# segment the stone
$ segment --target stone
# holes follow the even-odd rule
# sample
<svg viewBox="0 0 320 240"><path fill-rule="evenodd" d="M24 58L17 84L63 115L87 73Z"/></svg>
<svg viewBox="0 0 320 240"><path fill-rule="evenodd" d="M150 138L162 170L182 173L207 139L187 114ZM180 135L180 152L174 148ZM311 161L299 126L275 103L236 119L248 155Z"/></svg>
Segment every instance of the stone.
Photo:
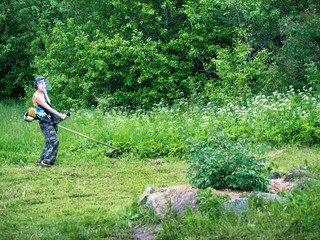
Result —
<svg viewBox="0 0 320 240"><path fill-rule="evenodd" d="M307 184L311 182L312 183L319 182L319 180L307 177L303 177L299 180L298 184L306 184L307 182Z"/></svg>
<svg viewBox="0 0 320 240"><path fill-rule="evenodd" d="M170 201L170 199L168 199L167 193L161 192L157 192L148 196L146 202L146 206L150 207L155 210L156 215L160 216L165 214L168 210Z"/></svg>
<svg viewBox="0 0 320 240"><path fill-rule="evenodd" d="M154 209L155 213L160 216L165 214L170 210L175 213L182 217L185 215L185 207L188 206L195 212L197 211L199 204L195 203L195 199L198 197L197 193L193 192L173 192L167 191L169 192L158 192L154 193L147 197L146 205Z"/></svg>
<svg viewBox="0 0 320 240"><path fill-rule="evenodd" d="M158 224L154 230L153 228L146 226L138 226L134 227L133 232L133 238L139 240L151 240L156 239L156 237L157 233L163 230L163 229L161 225L162 224Z"/></svg>
<svg viewBox="0 0 320 240"><path fill-rule="evenodd" d="M256 196L259 198L263 198L265 202L265 203L269 203L269 201L274 202L275 198L279 203L282 203L287 202L287 199L278 195L279 194L265 193L258 193Z"/></svg>
<svg viewBox="0 0 320 240"><path fill-rule="evenodd" d="M230 200L222 204L219 208L220 211L225 212L232 212L236 215L240 215L242 213L246 213L250 207L249 205L248 198L239 198L231 200Z"/></svg>
<svg viewBox="0 0 320 240"><path fill-rule="evenodd" d="M199 205L198 203L195 203L196 198L198 197L197 193L193 192L177 192L173 194L171 198L171 202L172 206L171 205L171 210L177 214L181 217L183 217L185 214L185 206L189 206L192 210L193 212L197 212Z"/></svg>
<svg viewBox="0 0 320 240"><path fill-rule="evenodd" d="M153 159L150 163L150 165L162 165L164 162L164 160L162 159Z"/></svg>
<svg viewBox="0 0 320 240"><path fill-rule="evenodd" d="M302 177L297 183L297 186L296 184L295 189L300 189L304 191L304 192L308 192L309 191L308 186L308 185L319 182L319 180L311 178L306 177Z"/></svg>
<svg viewBox="0 0 320 240"><path fill-rule="evenodd" d="M281 176L278 172L274 172L268 177L271 179L280 179L281 177Z"/></svg>
<svg viewBox="0 0 320 240"><path fill-rule="evenodd" d="M141 198L140 199L138 203L138 206L142 206L140 205L144 203L147 201L147 197L151 194L154 193L154 189L150 186L148 186L143 193Z"/></svg>
<svg viewBox="0 0 320 240"><path fill-rule="evenodd" d="M303 177L306 173L305 171L301 170L292 169L292 170L288 172L288 174L284 177L284 181L287 182L291 182L296 181L294 180L298 178L299 179Z"/></svg>

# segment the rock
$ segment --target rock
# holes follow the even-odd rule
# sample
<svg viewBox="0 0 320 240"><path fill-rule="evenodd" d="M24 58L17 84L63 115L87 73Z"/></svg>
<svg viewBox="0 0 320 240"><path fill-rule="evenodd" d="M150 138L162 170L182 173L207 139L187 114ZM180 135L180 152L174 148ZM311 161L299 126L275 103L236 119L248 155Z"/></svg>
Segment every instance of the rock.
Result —
<svg viewBox="0 0 320 240"><path fill-rule="evenodd" d="M197 193L193 192L173 192L167 191L169 192L158 192L154 193L147 197L146 205L154 209L155 213L160 216L165 214L170 210L175 213L182 217L185 215L185 206L189 206L194 212L196 212L198 208L198 204L194 203L197 196Z"/></svg>
<svg viewBox="0 0 320 240"><path fill-rule="evenodd" d="M150 165L162 165L164 162L164 160L162 159L153 159L150 163Z"/></svg>
<svg viewBox="0 0 320 240"><path fill-rule="evenodd" d="M312 182L311 183L319 182L319 180L311 178L306 177L302 177L299 181L298 184L304 184Z"/></svg>
<svg viewBox="0 0 320 240"><path fill-rule="evenodd" d="M306 177L302 177L298 182L296 186L295 185L295 189L300 189L306 192L308 192L309 191L308 186L309 184L313 184L314 183L319 182L319 180L311 178Z"/></svg>
<svg viewBox="0 0 320 240"><path fill-rule="evenodd" d="M156 192L147 197L146 204L146 206L153 208L156 214L159 216L163 215L168 211L170 199L168 199L167 193L160 192Z"/></svg>
<svg viewBox="0 0 320 240"><path fill-rule="evenodd" d="M306 173L305 171L301 170L291 169L293 170L289 171L288 175L285 176L284 179L285 182L291 182L296 181L294 180L298 178L299 179L303 177Z"/></svg>
<svg viewBox="0 0 320 240"><path fill-rule="evenodd" d="M219 208L220 211L232 212L236 215L238 215L242 213L246 213L249 208L250 208L248 200L248 198L238 198L226 202L222 204Z"/></svg>
<svg viewBox="0 0 320 240"><path fill-rule="evenodd" d="M182 218L185 214L185 207L188 206L195 212L198 210L199 205L194 202L198 196L196 192L197 189L188 184L186 185L182 185L169 187L160 189L155 192L150 186L145 190L139 202L139 206L145 202L146 206L152 208L158 216L162 217L167 213L171 211L177 214ZM233 200L228 201L224 203L219 207L219 211L230 211L237 215L241 213L245 213L250 208L248 198L239 198L239 193L236 194L227 190L223 191L217 191L215 192L221 195L224 194L229 194L230 196L234 196ZM287 199L276 194L278 192L291 191L297 183L293 182L284 182L283 179L273 179L270 186L274 194L270 193L261 193L256 196L263 198L267 202L272 201L272 202L276 199L281 203L287 201ZM300 170L290 171L290 174L299 174ZM308 178L301 177L301 181L307 180Z"/></svg>
<svg viewBox="0 0 320 240"><path fill-rule="evenodd" d="M275 199L280 203L286 202L287 200L287 199L276 194L268 193L258 193L256 196L259 198L263 198L265 202L265 203L269 203L269 201L274 202Z"/></svg>
<svg viewBox="0 0 320 240"><path fill-rule="evenodd" d="M281 177L281 176L278 172L274 172L268 177L271 179L280 179Z"/></svg>
<svg viewBox="0 0 320 240"><path fill-rule="evenodd" d="M185 214L185 206L189 206L191 208L193 212L197 212L199 205L198 203L195 203L196 198L198 197L197 193L193 192L176 192L171 198L171 203L172 205L171 210L176 213L181 217L183 217Z"/></svg>
<svg viewBox="0 0 320 240"><path fill-rule="evenodd" d="M147 197L151 194L154 193L154 189L150 186L148 186L143 193L141 198L140 199L138 203L138 207L139 206L147 201Z"/></svg>

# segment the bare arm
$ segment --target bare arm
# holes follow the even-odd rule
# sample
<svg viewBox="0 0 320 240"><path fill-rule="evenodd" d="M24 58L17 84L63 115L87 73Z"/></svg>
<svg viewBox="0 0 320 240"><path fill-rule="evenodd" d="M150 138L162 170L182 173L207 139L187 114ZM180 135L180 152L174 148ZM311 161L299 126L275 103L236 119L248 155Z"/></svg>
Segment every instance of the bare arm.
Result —
<svg viewBox="0 0 320 240"><path fill-rule="evenodd" d="M68 118L68 116L64 114L62 114L57 111L48 105L45 101L44 97L41 95L37 93L35 93L33 97L36 102L52 113L58 116L62 119L64 120Z"/></svg>

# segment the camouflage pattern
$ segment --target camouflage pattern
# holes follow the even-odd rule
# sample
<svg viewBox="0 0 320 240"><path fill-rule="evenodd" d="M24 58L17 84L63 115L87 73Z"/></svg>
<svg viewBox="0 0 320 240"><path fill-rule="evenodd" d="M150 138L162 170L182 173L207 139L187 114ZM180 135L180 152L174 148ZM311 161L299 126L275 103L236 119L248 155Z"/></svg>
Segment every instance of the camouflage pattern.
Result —
<svg viewBox="0 0 320 240"><path fill-rule="evenodd" d="M38 159L38 163L42 161L46 164L48 164L52 165L55 163L57 154L58 152L59 141L57 133L57 129L51 124L43 121L39 121L39 124L45 138L45 147L44 145L39 161Z"/></svg>

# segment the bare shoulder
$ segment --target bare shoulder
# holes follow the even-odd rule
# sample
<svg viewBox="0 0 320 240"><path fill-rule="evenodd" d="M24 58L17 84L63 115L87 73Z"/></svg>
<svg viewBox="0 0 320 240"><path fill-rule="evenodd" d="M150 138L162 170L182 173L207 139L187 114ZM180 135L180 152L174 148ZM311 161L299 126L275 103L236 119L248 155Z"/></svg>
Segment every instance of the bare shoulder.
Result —
<svg viewBox="0 0 320 240"><path fill-rule="evenodd" d="M33 95L33 99L38 100L43 100L44 98L44 96L43 95L36 91Z"/></svg>

